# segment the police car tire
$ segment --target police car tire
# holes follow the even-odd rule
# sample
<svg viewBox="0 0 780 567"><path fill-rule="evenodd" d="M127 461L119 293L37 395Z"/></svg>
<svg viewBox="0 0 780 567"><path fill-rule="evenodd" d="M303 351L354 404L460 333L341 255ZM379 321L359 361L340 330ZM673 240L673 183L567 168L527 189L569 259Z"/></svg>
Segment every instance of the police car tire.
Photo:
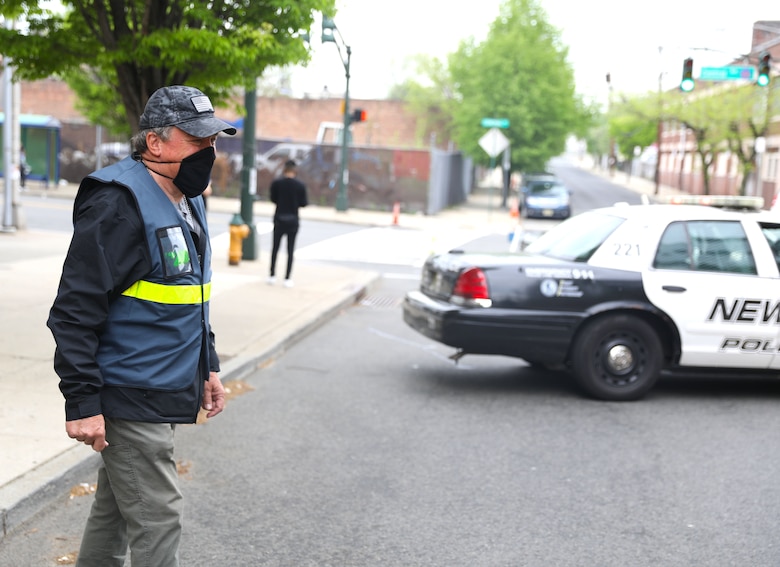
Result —
<svg viewBox="0 0 780 567"><path fill-rule="evenodd" d="M629 401L641 398L654 386L660 375L663 363L663 348L657 333L650 324L637 317L624 314L614 314L596 319L586 325L579 334L572 351L572 371L578 383L587 394L600 399L614 401ZM610 363L610 354L621 355L616 364Z"/></svg>

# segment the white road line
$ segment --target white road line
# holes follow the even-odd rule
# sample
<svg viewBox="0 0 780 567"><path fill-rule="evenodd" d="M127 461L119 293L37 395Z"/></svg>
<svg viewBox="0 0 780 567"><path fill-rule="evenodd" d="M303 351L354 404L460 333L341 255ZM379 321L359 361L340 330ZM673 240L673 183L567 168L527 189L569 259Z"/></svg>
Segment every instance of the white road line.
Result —
<svg viewBox="0 0 780 567"><path fill-rule="evenodd" d="M472 230L451 229L443 233L411 230L402 230L392 227L373 227L338 236L302 248L296 251L296 258L315 260L325 260L351 262L367 262L420 267L430 254L444 252L494 232L476 232Z"/></svg>

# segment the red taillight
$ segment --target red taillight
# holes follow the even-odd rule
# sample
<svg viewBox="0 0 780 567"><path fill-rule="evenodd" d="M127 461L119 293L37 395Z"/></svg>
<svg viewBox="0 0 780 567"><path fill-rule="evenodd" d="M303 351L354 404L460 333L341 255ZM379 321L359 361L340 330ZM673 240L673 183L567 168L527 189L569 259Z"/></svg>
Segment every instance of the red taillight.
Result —
<svg viewBox="0 0 780 567"><path fill-rule="evenodd" d="M490 299L487 281L484 273L480 268L473 267L467 269L460 273L453 290L453 295L461 297L468 300Z"/></svg>

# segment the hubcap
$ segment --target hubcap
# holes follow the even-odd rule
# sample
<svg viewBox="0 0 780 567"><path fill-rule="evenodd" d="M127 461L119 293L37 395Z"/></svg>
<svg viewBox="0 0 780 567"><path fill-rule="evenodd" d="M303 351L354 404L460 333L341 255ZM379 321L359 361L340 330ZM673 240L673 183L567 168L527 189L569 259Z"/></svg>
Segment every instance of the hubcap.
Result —
<svg viewBox="0 0 780 567"><path fill-rule="evenodd" d="M632 351L626 345L614 345L607 351L606 362L610 371L617 374L621 374L630 370L634 364L634 357Z"/></svg>

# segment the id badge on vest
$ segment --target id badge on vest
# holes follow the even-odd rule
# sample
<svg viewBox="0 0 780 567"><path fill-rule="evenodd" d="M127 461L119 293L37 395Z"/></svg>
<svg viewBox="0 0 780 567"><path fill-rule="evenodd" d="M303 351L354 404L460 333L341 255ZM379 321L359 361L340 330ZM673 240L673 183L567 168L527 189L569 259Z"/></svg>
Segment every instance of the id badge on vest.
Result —
<svg viewBox="0 0 780 567"><path fill-rule="evenodd" d="M179 225L157 230L157 236L162 255L163 269L166 278L193 272L189 251L183 230Z"/></svg>

